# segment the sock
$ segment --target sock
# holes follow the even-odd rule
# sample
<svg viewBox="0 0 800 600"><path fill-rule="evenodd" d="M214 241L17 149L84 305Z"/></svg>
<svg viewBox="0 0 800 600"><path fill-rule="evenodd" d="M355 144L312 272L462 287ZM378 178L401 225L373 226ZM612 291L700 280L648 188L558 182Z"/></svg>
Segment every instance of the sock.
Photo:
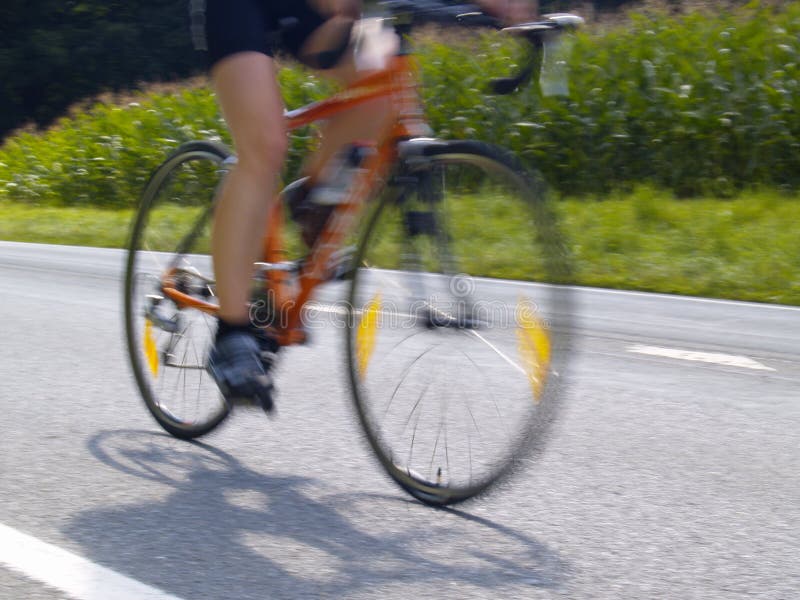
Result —
<svg viewBox="0 0 800 600"><path fill-rule="evenodd" d="M235 332L252 332L253 326L249 320L243 323L232 323L219 318L218 319L218 328L216 334L216 339L220 339L225 336Z"/></svg>

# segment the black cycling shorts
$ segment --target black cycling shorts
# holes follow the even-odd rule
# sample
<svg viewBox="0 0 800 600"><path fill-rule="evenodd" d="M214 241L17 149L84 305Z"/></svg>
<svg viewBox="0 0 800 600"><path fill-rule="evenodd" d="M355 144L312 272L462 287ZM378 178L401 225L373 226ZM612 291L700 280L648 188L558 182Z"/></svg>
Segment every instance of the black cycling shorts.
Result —
<svg viewBox="0 0 800 600"><path fill-rule="evenodd" d="M227 56L246 51L254 51L273 56L276 50L283 49L299 60L302 46L308 38L327 19L304 0L190 0L191 24L193 41L196 49L207 51L209 67ZM334 49L332 55L322 65L309 61L307 56L303 61L315 67L328 68L337 62L348 46L345 40L342 47Z"/></svg>

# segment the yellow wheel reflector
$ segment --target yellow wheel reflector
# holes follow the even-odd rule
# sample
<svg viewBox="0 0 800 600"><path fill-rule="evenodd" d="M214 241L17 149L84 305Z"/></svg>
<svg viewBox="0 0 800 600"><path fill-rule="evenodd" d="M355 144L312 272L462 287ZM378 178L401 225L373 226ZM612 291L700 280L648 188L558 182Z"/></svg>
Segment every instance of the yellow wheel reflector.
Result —
<svg viewBox="0 0 800 600"><path fill-rule="evenodd" d="M149 319L145 319L144 334L143 344L147 363L154 377L158 377L158 371L159 363L157 347L153 333L152 323Z"/></svg>
<svg viewBox="0 0 800 600"><path fill-rule="evenodd" d="M534 396L534 400L537 404L541 400L541 396L547 378L551 356L551 349L549 336L545 325L536 315L531 302L520 299L517 306L517 324L518 350Z"/></svg>
<svg viewBox="0 0 800 600"><path fill-rule="evenodd" d="M379 291L366 306L364 311L356 333L356 355L359 374L362 379L364 378L369 362L374 351L376 333L381 302L381 296Z"/></svg>

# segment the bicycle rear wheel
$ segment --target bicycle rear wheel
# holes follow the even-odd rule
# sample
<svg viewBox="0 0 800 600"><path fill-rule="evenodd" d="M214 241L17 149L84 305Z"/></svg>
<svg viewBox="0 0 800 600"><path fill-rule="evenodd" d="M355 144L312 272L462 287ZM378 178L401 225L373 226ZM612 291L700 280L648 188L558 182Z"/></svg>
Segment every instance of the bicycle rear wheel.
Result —
<svg viewBox="0 0 800 600"><path fill-rule="evenodd" d="M148 409L165 430L179 438L193 438L209 432L228 415L229 409L205 368L209 349L216 330L216 317L172 299L164 292L164 282L192 299L215 303L213 272L210 257L210 228L215 192L226 170L226 161L231 155L224 147L208 142L194 142L183 145L156 170L145 188L129 241L124 288L125 324L129 355L137 384Z"/></svg>
<svg viewBox="0 0 800 600"><path fill-rule="evenodd" d="M358 246L348 305L347 355L355 406L367 439L385 470L402 488L428 505L452 504L479 495L508 474L521 458L542 447L549 427L555 417L569 349L566 333L571 312L568 286L554 284L569 282L571 265L539 180L526 173L512 155L491 145L475 142L424 142L402 164L393 181L367 221Z"/></svg>

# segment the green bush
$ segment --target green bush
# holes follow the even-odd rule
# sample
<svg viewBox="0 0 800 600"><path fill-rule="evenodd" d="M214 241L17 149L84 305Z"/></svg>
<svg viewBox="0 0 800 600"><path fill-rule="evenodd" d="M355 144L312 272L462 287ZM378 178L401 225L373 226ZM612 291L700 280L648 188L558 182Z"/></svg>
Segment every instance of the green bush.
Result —
<svg viewBox="0 0 800 600"><path fill-rule="evenodd" d="M571 58L571 91L569 97L541 97L533 86L513 96L495 97L484 93L489 76L508 74L517 59L515 46L492 34L460 44L425 36L419 44L427 111L433 128L441 137L474 137L506 145L542 172L555 188L568 195L601 195L647 182L684 196L707 194L729 197L750 184L797 189L800 183L800 2L777 9L752 5L736 11L669 16L661 13L639 14L615 26L591 27L576 37ZM154 91L125 104L101 103L62 120L47 132L13 135L0 150L0 199L58 205L132 206L152 169L180 142L205 137L229 140L212 94L205 86L187 85L164 92ZM280 71L287 106L293 107L323 96L331 87L303 70L293 68ZM313 141L313 134L304 130L293 137L287 179L295 175L301 156Z"/></svg>
<svg viewBox="0 0 800 600"><path fill-rule="evenodd" d="M87 205L113 207L133 206L150 174L164 157L181 142L198 137L219 138L224 129L213 96L206 90L188 88L177 93L166 95L157 94L120 106L112 104L97 104L87 111L65 119L43 134L23 133L11 138L0 151L0 198L4 197L44 205Z"/></svg>
<svg viewBox="0 0 800 600"><path fill-rule="evenodd" d="M630 27L609 32L599 41L582 36L573 55L575 92L571 100L545 102L534 119L548 126L534 140L540 147L526 145L519 149L540 158L556 146L572 145L566 156L576 161L574 170L548 165L549 174L563 190L578 192L594 192L598 181L606 188L648 180L682 195L709 193L726 196L752 183L796 187L800 184L800 63L800 3L790 3L782 12L753 8L712 17L698 12L679 18L637 16Z"/></svg>
<svg viewBox="0 0 800 600"><path fill-rule="evenodd" d="M134 207L149 176L162 160L181 143L196 139L211 139L231 144L214 96L208 87L195 85L174 86L167 92L150 93L123 103L99 103L62 120L44 133L24 132L9 139L0 151L0 202L4 199L44 205L71 206ZM324 96L330 87L314 76L285 68L281 76L288 103L299 105ZM296 174L300 160L314 139L308 132L300 131L292 138L290 172Z"/></svg>

